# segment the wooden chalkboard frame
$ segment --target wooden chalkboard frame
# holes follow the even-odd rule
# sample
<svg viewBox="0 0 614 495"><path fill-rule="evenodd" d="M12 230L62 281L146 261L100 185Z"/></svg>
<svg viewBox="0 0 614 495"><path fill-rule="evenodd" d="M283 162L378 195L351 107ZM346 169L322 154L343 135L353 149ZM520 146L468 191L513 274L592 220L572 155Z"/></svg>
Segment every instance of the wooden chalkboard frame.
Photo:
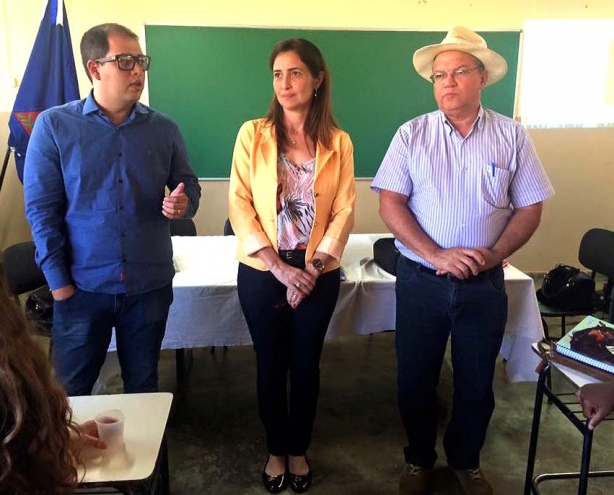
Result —
<svg viewBox="0 0 614 495"><path fill-rule="evenodd" d="M416 116L436 109L431 85L414 71L411 59L414 51L422 46L440 42L446 34L442 31L357 31L145 25L147 51L152 57L152 65L148 75L150 103L152 107L169 115L178 122L187 145L195 172L202 179L228 179L236 134L242 122L264 115L272 97L272 79L268 66L269 51L277 41L292 37L303 37L315 43L322 51L330 68L333 87L333 105L336 116L341 125L351 136L355 147L355 172L357 178L373 177L398 126ZM508 75L500 82L485 89L482 95L483 105L510 117L514 114L520 31L479 32L486 39L488 46L506 59L509 67Z"/></svg>

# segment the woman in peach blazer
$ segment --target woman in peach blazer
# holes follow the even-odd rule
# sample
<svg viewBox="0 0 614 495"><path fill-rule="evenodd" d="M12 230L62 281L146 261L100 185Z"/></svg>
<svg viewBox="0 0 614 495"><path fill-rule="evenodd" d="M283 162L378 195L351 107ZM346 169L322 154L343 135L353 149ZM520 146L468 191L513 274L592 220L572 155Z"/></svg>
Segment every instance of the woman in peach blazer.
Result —
<svg viewBox="0 0 614 495"><path fill-rule="evenodd" d="M355 187L352 143L348 135L339 128L332 114L330 74L319 49L306 39L290 39L278 43L271 53L270 62L273 78L274 97L265 118L246 122L239 131L234 151L229 192L229 217L238 241L238 289L240 302L253 340L257 359L257 383L259 411L266 433L269 454L262 475L262 481L268 492L277 493L289 486L297 493L305 493L311 484L312 474L306 456L310 442L319 391L319 362L326 331L335 307L340 285L340 260L354 222ZM289 398L287 391L288 376L290 381Z"/></svg>

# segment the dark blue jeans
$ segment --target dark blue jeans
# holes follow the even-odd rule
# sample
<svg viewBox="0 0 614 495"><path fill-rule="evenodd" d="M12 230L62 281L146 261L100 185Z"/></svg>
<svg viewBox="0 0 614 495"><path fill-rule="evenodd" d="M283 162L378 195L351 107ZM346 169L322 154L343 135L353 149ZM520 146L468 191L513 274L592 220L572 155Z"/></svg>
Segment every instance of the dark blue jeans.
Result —
<svg viewBox="0 0 614 495"><path fill-rule="evenodd" d="M257 361L257 392L260 417L266 431L268 452L276 456L291 455L299 456L305 454L309 446L315 417L320 383L319 363L325 335L337 301L340 283L339 269L320 275L314 290L293 310L286 301L286 288L268 271L262 272L240 263L238 273L238 295L254 345ZM287 386L289 376L290 383L290 396L288 401Z"/></svg>
<svg viewBox="0 0 614 495"><path fill-rule="evenodd" d="M491 270L490 275L480 280L462 281L432 274L400 256L397 267L396 298L396 345L398 372L398 405L408 441L405 451L405 462L431 468L437 457L435 449L438 416L436 390L447 342L450 335L454 390L451 418L444 437L444 447L448 465L455 469L476 468L480 463L480 453L495 405L492 385L496 361L503 337L507 315L507 299L502 268Z"/></svg>
<svg viewBox="0 0 614 495"><path fill-rule="evenodd" d="M53 329L52 327L53 359L56 375L69 396L89 395L105 360L113 329L116 329L117 350L124 384L124 393L158 392L158 362L170 305L173 299L172 284L163 288L136 295L94 293L78 290L70 299L54 302Z"/></svg>

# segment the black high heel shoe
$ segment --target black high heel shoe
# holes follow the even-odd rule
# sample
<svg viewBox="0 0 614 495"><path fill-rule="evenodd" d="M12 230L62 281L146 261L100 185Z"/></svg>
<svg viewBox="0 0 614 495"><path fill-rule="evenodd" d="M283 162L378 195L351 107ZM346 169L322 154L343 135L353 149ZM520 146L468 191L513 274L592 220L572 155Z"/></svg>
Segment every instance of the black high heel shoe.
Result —
<svg viewBox="0 0 614 495"><path fill-rule="evenodd" d="M265 488L269 493L279 493L286 489L289 483L289 477L288 475L287 464L285 472L279 475L275 476L271 476L266 473L266 468L268 465L269 460L268 457L262 472L262 481Z"/></svg>
<svg viewBox="0 0 614 495"><path fill-rule="evenodd" d="M291 473L288 469L289 479L289 484L291 488L294 492L299 494L304 493L308 490L312 483L312 472L307 456L305 458L309 471L304 475L298 475Z"/></svg>

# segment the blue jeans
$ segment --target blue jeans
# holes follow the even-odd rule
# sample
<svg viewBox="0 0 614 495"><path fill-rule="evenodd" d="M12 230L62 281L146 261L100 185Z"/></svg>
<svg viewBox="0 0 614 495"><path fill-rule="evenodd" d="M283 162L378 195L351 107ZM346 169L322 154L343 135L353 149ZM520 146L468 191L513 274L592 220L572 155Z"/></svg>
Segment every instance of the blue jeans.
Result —
<svg viewBox="0 0 614 495"><path fill-rule="evenodd" d="M437 457L435 446L437 434L437 387L444 355L449 335L451 340L454 392L451 418L444 437L444 448L449 466L455 469L465 469L479 467L480 453L495 405L492 385L496 361L503 337L507 315L507 299L502 268L490 269L489 275L477 280L462 281L444 276L437 276L400 255L397 267L396 298L396 345L398 372L398 405L409 444L404 450L406 462L425 467L432 467Z"/></svg>
<svg viewBox="0 0 614 495"><path fill-rule="evenodd" d="M238 273L238 295L254 345L257 361L257 392L260 417L265 428L269 453L273 455L304 455L309 447L313 424L315 420L320 381L319 363L326 332L336 304L340 283L339 269L318 276L314 291L293 310L286 301L286 287L268 271L260 271L240 263ZM287 390L288 376L290 383L290 394L289 401Z"/></svg>
<svg viewBox="0 0 614 495"><path fill-rule="evenodd" d="M172 284L163 288L136 295L94 293L78 290L69 299L54 302L52 337L53 345L53 359L56 375L69 396L89 395L105 360L113 329L116 329L117 350L124 384L124 393L158 392L158 361L170 305L173 299Z"/></svg>

